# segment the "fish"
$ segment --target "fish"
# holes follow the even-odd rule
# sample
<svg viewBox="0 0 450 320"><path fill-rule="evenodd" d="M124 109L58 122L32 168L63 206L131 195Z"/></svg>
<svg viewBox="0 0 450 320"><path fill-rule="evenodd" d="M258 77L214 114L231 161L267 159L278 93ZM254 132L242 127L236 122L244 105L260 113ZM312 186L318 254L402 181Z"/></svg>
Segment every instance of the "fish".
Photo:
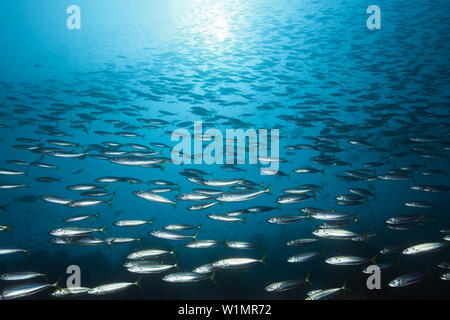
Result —
<svg viewBox="0 0 450 320"><path fill-rule="evenodd" d="M30 255L30 248L23 249L9 248L0 248L0 255L6 255L10 254L19 253L21 252L28 256Z"/></svg>
<svg viewBox="0 0 450 320"><path fill-rule="evenodd" d="M58 237L63 237L67 236L71 237L76 236L80 236L94 233L99 232L105 234L104 227L95 228L83 227L65 227L61 228L55 229L49 232L50 235Z"/></svg>
<svg viewBox="0 0 450 320"><path fill-rule="evenodd" d="M320 256L320 253L316 252L305 252L289 257L287 260L287 262L292 263L298 263L308 261Z"/></svg>
<svg viewBox="0 0 450 320"><path fill-rule="evenodd" d="M2 289L4 290L1 293L1 298L5 300L15 299L19 298L33 295L52 287L56 287L58 284L58 282L52 284L48 283L31 283L21 284Z"/></svg>
<svg viewBox="0 0 450 320"><path fill-rule="evenodd" d="M411 285L419 282L430 276L425 273L408 273L395 278L388 283L389 287L403 287Z"/></svg>
<svg viewBox="0 0 450 320"><path fill-rule="evenodd" d="M336 257L331 257L326 259L325 262L332 265L345 265L343 266L352 265L356 265L365 264L371 262L376 265L375 257L374 257L370 259L362 257L354 256L334 256Z"/></svg>
<svg viewBox="0 0 450 320"><path fill-rule="evenodd" d="M83 287L70 287L66 288L60 288L51 293L51 296L56 297L76 296L80 296L86 294L87 294L90 289L91 288Z"/></svg>
<svg viewBox="0 0 450 320"><path fill-rule="evenodd" d="M312 244L318 242L319 240L315 238L299 238L301 239L297 239L291 240L287 242L286 243L287 246L302 246Z"/></svg>
<svg viewBox="0 0 450 320"><path fill-rule="evenodd" d="M282 292L295 289L303 285L307 286L311 284L309 277L309 272L304 279L290 280L286 280L272 283L265 287L266 292Z"/></svg>
<svg viewBox="0 0 450 320"><path fill-rule="evenodd" d="M281 216L278 216L267 219L267 222L273 224L287 224L296 222L300 220L308 218L306 217L308 216L296 215L285 215Z"/></svg>
<svg viewBox="0 0 450 320"><path fill-rule="evenodd" d="M264 193L270 193L270 186L271 188L270 184L268 187L263 190L249 193L224 193L215 198L217 199L215 200L222 202L236 202L247 201L255 198L263 194Z"/></svg>
<svg viewBox="0 0 450 320"><path fill-rule="evenodd" d="M186 242L185 247L190 248L207 248L219 246L221 244L219 241L213 240L198 240L196 238L194 242L187 243Z"/></svg>
<svg viewBox="0 0 450 320"><path fill-rule="evenodd" d="M140 286L140 279L139 279L135 282L120 282L105 284L92 288L87 291L88 294L93 295L99 295L110 294L120 292L132 286Z"/></svg>
<svg viewBox="0 0 450 320"><path fill-rule="evenodd" d="M210 214L206 216L213 220L225 222L241 222L245 224L246 222L245 216L244 218L241 218L227 215L219 214Z"/></svg>
<svg viewBox="0 0 450 320"><path fill-rule="evenodd" d="M180 240L193 239L195 240L197 238L198 232L191 236L189 235L185 235L177 233L171 231L161 230L157 230L155 231L151 231L149 234L153 236L153 237L170 240Z"/></svg>
<svg viewBox="0 0 450 320"><path fill-rule="evenodd" d="M159 249L146 249L137 251L130 253L127 257L127 259L132 260L136 260L148 258L156 258L161 257L166 255L170 255L175 256L175 249L174 249L170 251Z"/></svg>
<svg viewBox="0 0 450 320"><path fill-rule="evenodd" d="M209 279L215 283L215 272L213 271L211 275L201 274L203 273L185 272L180 272L166 275L161 279L164 281L174 283L183 283L196 282L205 280Z"/></svg>
<svg viewBox="0 0 450 320"><path fill-rule="evenodd" d="M112 199L106 201L95 199L90 199L86 198L88 199L73 200L65 204L66 207L77 208L89 207L96 206L102 204L107 204L110 206L112 206Z"/></svg>
<svg viewBox="0 0 450 320"><path fill-rule="evenodd" d="M218 260L212 263L213 267L220 269L232 269L246 267L254 264L259 263L265 264L266 255L264 255L261 259L247 258L230 258Z"/></svg>
<svg viewBox="0 0 450 320"><path fill-rule="evenodd" d="M312 234L318 237L328 239L335 239L346 240L358 237L360 237L360 234L347 230L341 229L329 228L327 229L317 229L312 232Z"/></svg>
<svg viewBox="0 0 450 320"><path fill-rule="evenodd" d="M225 240L224 243L225 246L229 248L238 249L251 249L258 248L260 247L256 245L251 242L245 241L233 241Z"/></svg>
<svg viewBox="0 0 450 320"><path fill-rule="evenodd" d="M0 280L10 281L14 281L27 280L36 278L41 277L47 278L47 275L43 273L35 272L29 272L23 271L25 272L15 272L7 273L0 275Z"/></svg>
<svg viewBox="0 0 450 320"><path fill-rule="evenodd" d="M145 191L134 191L133 194L134 194L138 197L144 199L148 201L162 203L167 203L171 204L176 205L176 202L170 200L157 194Z"/></svg>
<svg viewBox="0 0 450 320"><path fill-rule="evenodd" d="M116 221L113 223L115 226L122 227L133 227L140 226L153 223L153 219L149 219L151 220L120 220Z"/></svg>
<svg viewBox="0 0 450 320"><path fill-rule="evenodd" d="M335 296L342 291L344 291L348 290L346 286L346 282L345 281L342 287L328 289L320 290L315 290L311 292L308 292L308 297L304 300L326 300L330 299Z"/></svg>
<svg viewBox="0 0 450 320"><path fill-rule="evenodd" d="M177 267L178 266L178 262L172 265L170 264L163 264L151 262L141 261L143 262L135 262L127 266L126 267L127 271L132 272L130 273L145 274L150 274L161 273Z"/></svg>
<svg viewBox="0 0 450 320"><path fill-rule="evenodd" d="M424 243L408 247L401 252L405 255L422 255L420 254L430 253L434 252L439 251L445 248L449 245L448 243L440 242L427 242L429 243Z"/></svg>

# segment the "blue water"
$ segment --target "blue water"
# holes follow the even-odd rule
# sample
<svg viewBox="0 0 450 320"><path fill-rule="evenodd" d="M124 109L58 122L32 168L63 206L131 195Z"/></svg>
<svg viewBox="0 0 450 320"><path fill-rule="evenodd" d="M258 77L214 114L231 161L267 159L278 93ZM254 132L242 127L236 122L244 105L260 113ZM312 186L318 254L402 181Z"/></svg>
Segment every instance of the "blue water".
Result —
<svg viewBox="0 0 450 320"><path fill-rule="evenodd" d="M141 289L133 288L103 298L142 299L304 299L308 290L304 287L281 293L268 293L263 289L272 282L311 276L312 290L339 287L345 280L351 290L336 297L343 299L449 298L449 282L438 278L446 271L436 265L449 259L449 249L424 256L380 255L377 251L390 244L441 241L446 234L439 231L450 227L448 192L436 193L410 190L412 184L449 185L448 174L425 176L419 173L427 169L440 169L448 173L449 121L449 23L450 5L448 1L377 1L381 11L381 30L368 30L366 8L373 3L362 1L213 1L163 0L141 1L19 1L0 2L0 93L1 152L0 167L12 170L29 170L27 175L0 177L1 183L28 183L30 187L0 191L0 205L9 204L6 211L0 211L0 225L12 224L11 233L0 232L0 245L4 247L31 248L29 257L19 254L1 256L0 272L31 271L48 272L49 281L65 278L68 265L80 265L83 286L92 287L108 282L136 280L137 276L125 270L122 265L130 251L147 248L176 249L180 271L190 271L197 266L228 257L267 257L267 268L260 264L237 270L218 270L215 285L210 281L182 284L167 283L161 280L164 274L144 275ZM170 135L180 122L199 120L218 130L240 127L224 123L217 115L235 118L247 123L246 129L280 129L280 157L287 160L279 168L290 177L261 176L258 165L240 165L246 172L228 172L215 165L184 165L164 164L163 169L122 166L90 156L99 153L92 146L108 142L149 144L156 141L174 147ZM47 194L75 200L83 197L65 187L79 183L95 183L94 179L105 176L131 177L145 181L163 179L178 183L183 194L198 187L179 174L186 167L204 170L216 179L243 178L271 187L271 193L246 202L217 205L202 211L186 210L193 202L178 201L176 206L144 201L131 193L157 186L122 183L108 184L107 191L116 193L111 207L105 204L89 208L71 208L42 201L38 196ZM309 237L322 221L304 220L284 225L269 224L266 220L276 215L297 215L302 207L314 207L351 213L358 212L361 223L345 227L356 232L386 232L381 237L365 242L326 240L304 247L288 247L284 244L290 240ZM76 226L95 227L105 226L107 236L142 237L142 241L127 244L91 246L55 245L49 242L51 230L68 225L60 221L70 215L98 213L100 217L78 222ZM368 290L361 266L335 266L324 263L324 257L298 264L287 263L286 258L301 252L323 250L327 257L338 255L377 256L377 261L394 263L393 269L382 274L382 290ZM222 246L205 249L184 248L185 241L158 240L147 233L173 223L203 224L198 239L250 241L261 246L261 250L233 250ZM300 184L315 184L323 188L316 198L295 204L280 205L280 210L246 215L246 223L213 221L206 214L223 213L258 205L277 206L276 199L287 189ZM65 150L82 152L89 149L87 158L69 159L46 156L40 161L58 166L58 170L8 164L6 160L36 161L42 154L17 148L19 137L39 139L43 147L53 147L46 140L59 139L78 143L82 147ZM411 179L400 181L368 181L346 182L337 177L370 161L382 161L385 165L374 169L376 175L411 164L427 164L422 168L413 170ZM312 163L310 159L322 153L314 150L287 150L286 146L301 144L318 145L311 136L346 135L334 144L344 150L333 154L349 166L323 166ZM416 214L424 211L434 218L409 231L396 231L386 228L385 219L400 214ZM348 187L366 188L377 194L366 205L343 207L336 204L335 196L348 193ZM426 271L432 276L417 284L402 288L389 288L388 282L401 274ZM134 127L138 137L100 136L95 131L117 132L123 130L104 120L117 120ZM66 7L76 3L81 9L81 30L68 30ZM120 219L152 219L156 221L150 226L119 228L112 223ZM403 202L422 199L435 204L437 208L423 209L405 207ZM441 158L425 158L411 149L416 146L428 146ZM370 147L350 144L348 138L361 138L387 151L377 151ZM293 169L311 166L325 170L324 174L295 174ZM413 144L407 138L422 135L437 136L437 141ZM147 129L140 119L161 119L169 123ZM65 135L52 136L40 126L57 126ZM60 177L60 182L42 183L34 179L43 176ZM191 107L203 107L211 113L203 117L193 113ZM151 147L165 157L170 157L170 150ZM27 194L36 197L30 203L18 200ZM161 194L173 200L179 191ZM50 298L47 291L31 298ZM407 153L396 159L389 156L399 152ZM301 119L297 123L286 120L286 116ZM48 120L41 115L58 117L57 121ZM12 285L2 280L0 288Z"/></svg>

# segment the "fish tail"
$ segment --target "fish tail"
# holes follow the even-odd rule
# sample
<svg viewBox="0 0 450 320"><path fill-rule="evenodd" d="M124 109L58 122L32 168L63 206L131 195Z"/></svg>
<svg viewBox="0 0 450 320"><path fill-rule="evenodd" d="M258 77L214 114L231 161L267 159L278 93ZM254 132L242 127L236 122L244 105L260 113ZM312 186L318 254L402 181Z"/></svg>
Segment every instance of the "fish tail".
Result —
<svg viewBox="0 0 450 320"><path fill-rule="evenodd" d="M306 275L304 280L305 286L311 286L312 284L311 280L310 279L310 274L309 271Z"/></svg>
<svg viewBox="0 0 450 320"><path fill-rule="evenodd" d="M11 225L11 223L7 225L6 226L6 227L4 231L7 232L11 232L12 223Z"/></svg>
<svg viewBox="0 0 450 320"><path fill-rule="evenodd" d="M26 256L30 256L30 249L32 248L26 248L25 250L24 248L24 253Z"/></svg>
<svg viewBox="0 0 450 320"><path fill-rule="evenodd" d="M112 241L108 241L107 244L109 249L113 250L114 249L113 244L114 240L110 240Z"/></svg>
<svg viewBox="0 0 450 320"><path fill-rule="evenodd" d="M376 265L378 264L376 260L377 256L376 254L375 256L370 259L371 262Z"/></svg>
<svg viewBox="0 0 450 320"><path fill-rule="evenodd" d="M60 280L61 282L62 276L61 274L54 283L53 282L52 286L56 287L59 291L61 288L59 284Z"/></svg>
<svg viewBox="0 0 450 320"><path fill-rule="evenodd" d="M141 284L142 276L140 276L140 278L139 276L134 284L140 289L142 289Z"/></svg>
<svg viewBox="0 0 450 320"><path fill-rule="evenodd" d="M363 236L364 240L366 243L366 244L370 243L368 241L368 236L367 238L368 232L367 232L363 234L362 233L362 238Z"/></svg>
<svg viewBox="0 0 450 320"><path fill-rule="evenodd" d="M106 235L105 229L103 225L102 227L100 227L98 231L102 233L104 235Z"/></svg>
<svg viewBox="0 0 450 320"><path fill-rule="evenodd" d="M269 267L268 266L266 262L267 254L264 254L260 260L260 261L265 267Z"/></svg>
<svg viewBox="0 0 450 320"><path fill-rule="evenodd" d="M216 270L214 270L211 274L210 278L209 276L210 280L215 284L213 285L217 285L215 278Z"/></svg>
<svg viewBox="0 0 450 320"><path fill-rule="evenodd" d="M177 258L175 253L176 249L175 247L174 249L169 252L174 258Z"/></svg>
<svg viewBox="0 0 450 320"><path fill-rule="evenodd" d="M345 291L350 291L352 290L348 289L347 285L347 281L346 279L343 283L342 287L340 288L343 289Z"/></svg>
<svg viewBox="0 0 450 320"><path fill-rule="evenodd" d="M264 191L268 193L269 195L273 195L270 191L271 185L270 183L267 187L267 189L266 187Z"/></svg>
<svg viewBox="0 0 450 320"><path fill-rule="evenodd" d="M356 210L354 215L355 219L354 221L358 224L362 223L361 222L359 218L359 214L358 210Z"/></svg>

